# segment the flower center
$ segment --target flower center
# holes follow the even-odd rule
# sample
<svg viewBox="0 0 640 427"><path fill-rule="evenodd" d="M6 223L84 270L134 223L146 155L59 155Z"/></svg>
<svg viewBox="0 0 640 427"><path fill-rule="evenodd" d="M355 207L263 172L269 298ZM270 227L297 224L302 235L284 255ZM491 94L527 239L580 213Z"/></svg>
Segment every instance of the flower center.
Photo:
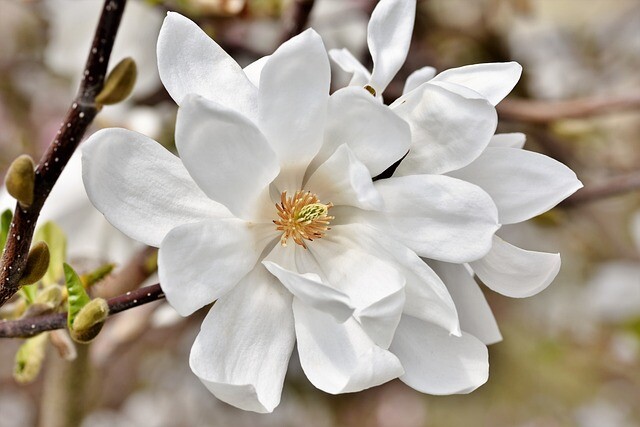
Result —
<svg viewBox="0 0 640 427"><path fill-rule="evenodd" d="M281 193L281 201L275 205L278 212L279 219L272 221L277 225L276 229L283 232L280 241L283 246L287 246L288 239L292 238L294 242L306 248L305 240L313 241L315 239L322 238L329 229L328 224L335 218L327 214L333 203L324 204L320 203L317 196L307 191L297 191L293 197L287 197L286 191Z"/></svg>

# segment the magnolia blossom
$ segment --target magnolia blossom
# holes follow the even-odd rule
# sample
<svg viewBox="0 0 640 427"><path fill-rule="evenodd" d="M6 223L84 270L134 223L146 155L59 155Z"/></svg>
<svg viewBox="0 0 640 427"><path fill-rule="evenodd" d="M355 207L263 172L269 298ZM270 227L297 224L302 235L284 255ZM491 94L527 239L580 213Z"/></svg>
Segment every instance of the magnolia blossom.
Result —
<svg viewBox="0 0 640 427"><path fill-rule="evenodd" d="M302 368L313 385L329 393L355 392L399 377L419 390L442 394L470 391L487 380L487 350L479 340L460 330L456 308L443 283L421 257L456 263L478 260L490 250L492 237L498 227L496 206L478 186L448 176L425 174L372 181L405 155L411 143L410 125L360 87L346 88L329 96L330 70L326 51L319 36L311 29L283 44L276 52L244 70L189 19L169 12L158 39L158 68L165 87L179 106L175 136L178 158L144 135L122 129L106 129L93 134L83 146L84 184L93 203L111 223L131 237L159 248L159 276L168 301L184 316L214 301L189 356L192 370L217 398L249 411L270 412L278 405L289 358L296 342ZM428 340L431 348L425 352L423 340Z"/></svg>
<svg viewBox="0 0 640 427"><path fill-rule="evenodd" d="M512 224L524 221L545 212L582 187L574 172L564 165L544 155L524 150L525 136L519 133L494 135L497 123L494 106L510 92L520 78L521 68L519 64L512 62L470 65L437 73L433 67L424 67L412 73L406 81L402 96L393 102L389 108L410 125L412 141L409 152L396 169L394 177L408 177L418 174L444 174L478 185L490 194L498 209L500 224ZM501 340L501 336L488 304L473 278L473 272L492 290L511 297L528 297L545 289L554 279L560 268L560 255L523 250L495 236L491 251L482 258L467 264L427 260L444 281L456 304L462 328L487 344ZM330 56L346 71L353 73L351 85L366 85L378 98L404 62L409 47L415 12L415 0L382 0L373 12L368 29L368 42L374 65L371 73L345 49L331 51ZM439 124L443 121L452 125L443 130Z"/></svg>

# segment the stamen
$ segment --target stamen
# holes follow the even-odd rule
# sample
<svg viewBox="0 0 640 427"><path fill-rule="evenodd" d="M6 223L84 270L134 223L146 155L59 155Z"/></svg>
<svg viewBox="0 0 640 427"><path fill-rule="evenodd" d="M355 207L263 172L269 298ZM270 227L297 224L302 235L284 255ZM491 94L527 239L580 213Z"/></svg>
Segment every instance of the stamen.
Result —
<svg viewBox="0 0 640 427"><path fill-rule="evenodd" d="M333 203L324 204L320 203L317 196L309 192L301 191L297 191L293 197L288 197L285 190L281 195L281 201L275 205L280 219L272 221L277 225L276 229L283 232L280 240L283 247L287 245L288 238L292 238L294 242L306 248L305 240L313 241L313 239L322 238L330 228L328 226L330 222L334 217L327 214Z"/></svg>

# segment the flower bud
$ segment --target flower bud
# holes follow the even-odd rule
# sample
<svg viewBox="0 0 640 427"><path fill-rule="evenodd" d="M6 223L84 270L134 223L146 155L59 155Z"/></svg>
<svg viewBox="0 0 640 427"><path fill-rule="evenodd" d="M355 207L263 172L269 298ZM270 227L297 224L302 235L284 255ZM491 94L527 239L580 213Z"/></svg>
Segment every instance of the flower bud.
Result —
<svg viewBox="0 0 640 427"><path fill-rule="evenodd" d="M87 303L78 313L73 322L70 333L73 340L80 343L87 343L93 340L101 330L103 325L109 314L109 308L107 302L101 298L96 298Z"/></svg>
<svg viewBox="0 0 640 427"><path fill-rule="evenodd" d="M50 260L50 256L48 247L46 243L41 241L35 244L31 249L28 256L26 265L22 276L19 282L20 286L29 285L38 282L45 274L48 268Z"/></svg>
<svg viewBox="0 0 640 427"><path fill-rule="evenodd" d="M16 199L22 206L27 207L33 203L34 195L34 184L35 180L34 163L30 156L26 155L21 155L12 162L6 174L5 181L5 185L9 194Z"/></svg>
<svg viewBox="0 0 640 427"><path fill-rule="evenodd" d="M48 333L43 333L26 340L21 346L16 354L13 376L16 381L23 384L33 382L37 377L41 369L44 360L47 341L48 337Z"/></svg>
<svg viewBox="0 0 640 427"><path fill-rule="evenodd" d="M133 59L128 57L119 62L113 70L109 74L101 91L96 97L95 102L102 105L110 105L118 103L127 98L131 93L135 84L137 76L137 68Z"/></svg>
<svg viewBox="0 0 640 427"><path fill-rule="evenodd" d="M33 303L42 303L49 304L55 307L57 307L62 303L63 299L63 295L62 288L56 285L53 285L46 287L41 291L37 295Z"/></svg>

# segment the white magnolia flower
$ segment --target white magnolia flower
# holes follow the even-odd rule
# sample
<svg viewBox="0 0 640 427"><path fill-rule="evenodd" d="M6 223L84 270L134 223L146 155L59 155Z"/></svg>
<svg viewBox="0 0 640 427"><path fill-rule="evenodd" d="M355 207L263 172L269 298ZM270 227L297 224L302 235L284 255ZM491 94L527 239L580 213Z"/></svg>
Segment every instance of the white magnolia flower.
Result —
<svg viewBox="0 0 640 427"><path fill-rule="evenodd" d="M283 44L275 53L244 70L190 20L171 12L165 21L158 40L159 73L169 93L179 105L175 139L180 159L149 138L123 129L107 129L94 134L83 146L84 181L92 201L111 223L133 238L159 248L159 277L169 302L184 316L216 300L191 350L191 368L216 397L241 408L261 412L271 412L278 404L287 366L295 341L305 374L315 386L331 394L361 390L398 377L422 390L443 394L473 389L486 380L488 364L485 347L475 338L460 332L456 310L444 284L418 255L449 262L466 262L480 258L490 249L492 236L498 226L496 206L481 188L450 177L429 174L372 181L407 152L410 142L409 125L362 88L347 88L329 96L330 70L326 52L320 37L311 29ZM428 352L416 344L415 331L431 340ZM395 333L402 316L408 326Z"/></svg>
<svg viewBox="0 0 640 427"><path fill-rule="evenodd" d="M409 152L394 172L395 177L410 177L417 174L445 174L477 185L489 193L497 206L500 224L512 224L524 221L545 212L582 187L573 170L544 155L521 149L526 139L520 133L495 135L497 120L494 106L508 94L519 80L522 68L513 62L470 65L445 71L439 74L431 67L424 67L412 73L406 81L402 96L391 104L390 108L410 125L412 142ZM560 255L523 250L494 235L492 249L486 256L469 264L428 261L444 281L456 304L462 329L488 344L502 340L499 329L484 296L473 279L473 272L492 290L511 297L527 297L546 289L560 269ZM353 73L351 85L370 86L370 91L379 97L402 65L408 52L415 11L415 0L381 0L372 14L368 29L368 42L374 65L371 73L345 49L331 51L330 56L345 70ZM428 341L423 340L423 352L428 349Z"/></svg>

